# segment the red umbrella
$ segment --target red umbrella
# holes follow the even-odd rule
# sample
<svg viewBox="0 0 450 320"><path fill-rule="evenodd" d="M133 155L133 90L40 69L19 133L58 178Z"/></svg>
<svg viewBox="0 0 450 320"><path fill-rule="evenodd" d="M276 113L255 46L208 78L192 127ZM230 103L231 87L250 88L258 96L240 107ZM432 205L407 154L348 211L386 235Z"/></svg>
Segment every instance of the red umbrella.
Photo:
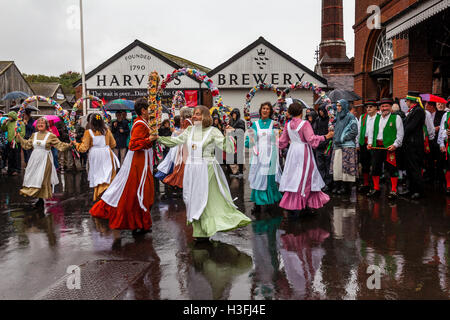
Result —
<svg viewBox="0 0 450 320"><path fill-rule="evenodd" d="M421 97L423 101L434 102L447 104L447 100L438 96L430 94L421 94L420 97Z"/></svg>

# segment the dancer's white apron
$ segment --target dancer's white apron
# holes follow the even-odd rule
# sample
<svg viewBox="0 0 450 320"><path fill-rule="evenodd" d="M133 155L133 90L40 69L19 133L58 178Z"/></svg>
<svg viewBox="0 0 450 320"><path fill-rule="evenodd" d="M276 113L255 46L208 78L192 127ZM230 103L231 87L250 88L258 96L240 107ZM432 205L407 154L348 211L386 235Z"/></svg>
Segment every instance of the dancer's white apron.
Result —
<svg viewBox="0 0 450 320"><path fill-rule="evenodd" d="M111 178L113 167L111 160L111 153L113 156L113 160L116 168L120 168L120 163L118 159L115 154L111 152L110 147L106 143L104 135L96 136L94 135L93 131L89 129L89 133L93 141L92 145L89 151L88 158L90 166L89 167L88 178L89 184L91 188L95 187L104 183L111 183Z"/></svg>
<svg viewBox="0 0 450 320"><path fill-rule="evenodd" d="M301 195L305 196L306 185L308 178L308 174L310 170L310 165L314 166L311 179L311 191L321 191L325 184L317 168L312 148L310 145L302 141L299 134L299 131L307 121L303 120L295 130L291 129L291 123L287 124L287 128L290 140L290 146L286 158L286 162L281 179L279 191L282 192L298 192L301 183L302 181ZM306 167L305 171L302 170L305 166L305 153L308 153Z"/></svg>
<svg viewBox="0 0 450 320"><path fill-rule="evenodd" d="M48 150L45 148L50 132L46 134L43 140L37 140L38 133L36 132L33 139L33 151L28 162L25 172L23 184L24 187L37 188L41 189L44 178L45 171L48 159L50 159L52 167L51 177L51 181L52 189L59 183L59 181L55 167L53 161L53 157L50 149Z"/></svg>
<svg viewBox="0 0 450 320"><path fill-rule="evenodd" d="M209 163L213 165L215 176L221 193L227 202L236 209L236 207L233 202L227 181L224 173L215 158L209 159L204 159L202 153L204 144L213 129L213 126L206 132L201 141L193 141L193 134L197 127L193 127L189 137L186 143L188 151L188 158L185 165L183 183L183 197L186 207L187 220L191 222L194 220L199 220L207 204L209 190L208 167Z"/></svg>
<svg viewBox="0 0 450 320"><path fill-rule="evenodd" d="M249 174L250 189L263 191L267 190L267 185L268 175L272 175L275 174L270 172L272 152L272 143L271 139L273 135L273 120L268 129L260 129L259 122L255 122L257 129L257 142L256 140L258 155L253 152ZM281 168L279 162L278 152L277 151L276 162L276 169L275 176L276 182L279 182L281 177Z"/></svg>
<svg viewBox="0 0 450 320"><path fill-rule="evenodd" d="M169 174L171 168L175 163L177 155L179 150L182 146L177 146L170 148L170 149L163 161L158 165L157 170L165 174ZM173 132L172 137L174 137L178 136L175 132L174 134Z"/></svg>
<svg viewBox="0 0 450 320"><path fill-rule="evenodd" d="M113 207L117 207L117 206L127 182L133 158L134 151L129 150L122 164L122 166L119 172L109 187L104 193L101 199L109 205ZM145 180L149 167L153 174L153 150L151 149L140 150L145 153L145 165L142 172L139 186L137 191L137 195L140 207L145 211L147 211L143 203L144 197L144 192ZM141 120L137 120L133 125L131 132L136 124L140 122L146 125L149 130L151 130L147 123Z"/></svg>

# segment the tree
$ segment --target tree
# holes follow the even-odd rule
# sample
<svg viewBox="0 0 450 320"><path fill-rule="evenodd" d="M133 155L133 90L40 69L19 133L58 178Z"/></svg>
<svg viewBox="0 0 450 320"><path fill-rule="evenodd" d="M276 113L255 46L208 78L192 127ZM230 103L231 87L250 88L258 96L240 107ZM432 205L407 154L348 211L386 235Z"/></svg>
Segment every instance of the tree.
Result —
<svg viewBox="0 0 450 320"><path fill-rule="evenodd" d="M23 74L26 81L30 83L49 82L55 82L60 83L65 94L75 94L75 90L73 87L73 83L81 78L81 74L77 72L68 71L58 76L49 76L40 74L34 75L36 74Z"/></svg>
<svg viewBox="0 0 450 320"><path fill-rule="evenodd" d="M73 87L73 83L78 80L81 79L81 74L77 72L69 71L64 73L59 76L59 82L62 86L64 92L66 93L75 94L75 90Z"/></svg>

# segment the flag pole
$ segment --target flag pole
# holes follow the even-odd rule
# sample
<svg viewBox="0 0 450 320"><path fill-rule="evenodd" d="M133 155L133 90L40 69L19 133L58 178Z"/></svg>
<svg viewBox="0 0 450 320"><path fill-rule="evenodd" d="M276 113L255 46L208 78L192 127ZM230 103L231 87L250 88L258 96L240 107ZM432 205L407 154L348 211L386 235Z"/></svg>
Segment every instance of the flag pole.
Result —
<svg viewBox="0 0 450 320"><path fill-rule="evenodd" d="M82 96L83 98L87 96L86 93L86 85L85 72L84 51L84 44L83 23L83 17L82 0L79 1L80 5L80 28L81 48L81 57L82 77ZM84 117L87 113L87 106L86 101L87 100L83 99L83 115Z"/></svg>

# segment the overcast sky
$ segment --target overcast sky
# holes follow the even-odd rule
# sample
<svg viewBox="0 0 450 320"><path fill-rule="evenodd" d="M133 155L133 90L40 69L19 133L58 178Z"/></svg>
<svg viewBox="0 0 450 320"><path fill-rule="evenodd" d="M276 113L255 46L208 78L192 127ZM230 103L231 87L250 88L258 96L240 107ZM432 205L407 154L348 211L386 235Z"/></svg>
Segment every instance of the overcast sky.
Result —
<svg viewBox="0 0 450 320"><path fill-rule="evenodd" d="M230 0L125 0L83 0L86 72L88 72L135 40L138 39L156 48L187 59L212 69L222 63L261 36L311 69L315 66L314 51L320 42L321 0L280 0L276 1ZM79 22L78 0L0 0L0 60L14 60L22 73L35 74L58 75L68 70L81 71L80 32L76 26ZM354 23L354 0L344 0L344 23L348 57L353 57L354 47L354 35L352 27Z"/></svg>

